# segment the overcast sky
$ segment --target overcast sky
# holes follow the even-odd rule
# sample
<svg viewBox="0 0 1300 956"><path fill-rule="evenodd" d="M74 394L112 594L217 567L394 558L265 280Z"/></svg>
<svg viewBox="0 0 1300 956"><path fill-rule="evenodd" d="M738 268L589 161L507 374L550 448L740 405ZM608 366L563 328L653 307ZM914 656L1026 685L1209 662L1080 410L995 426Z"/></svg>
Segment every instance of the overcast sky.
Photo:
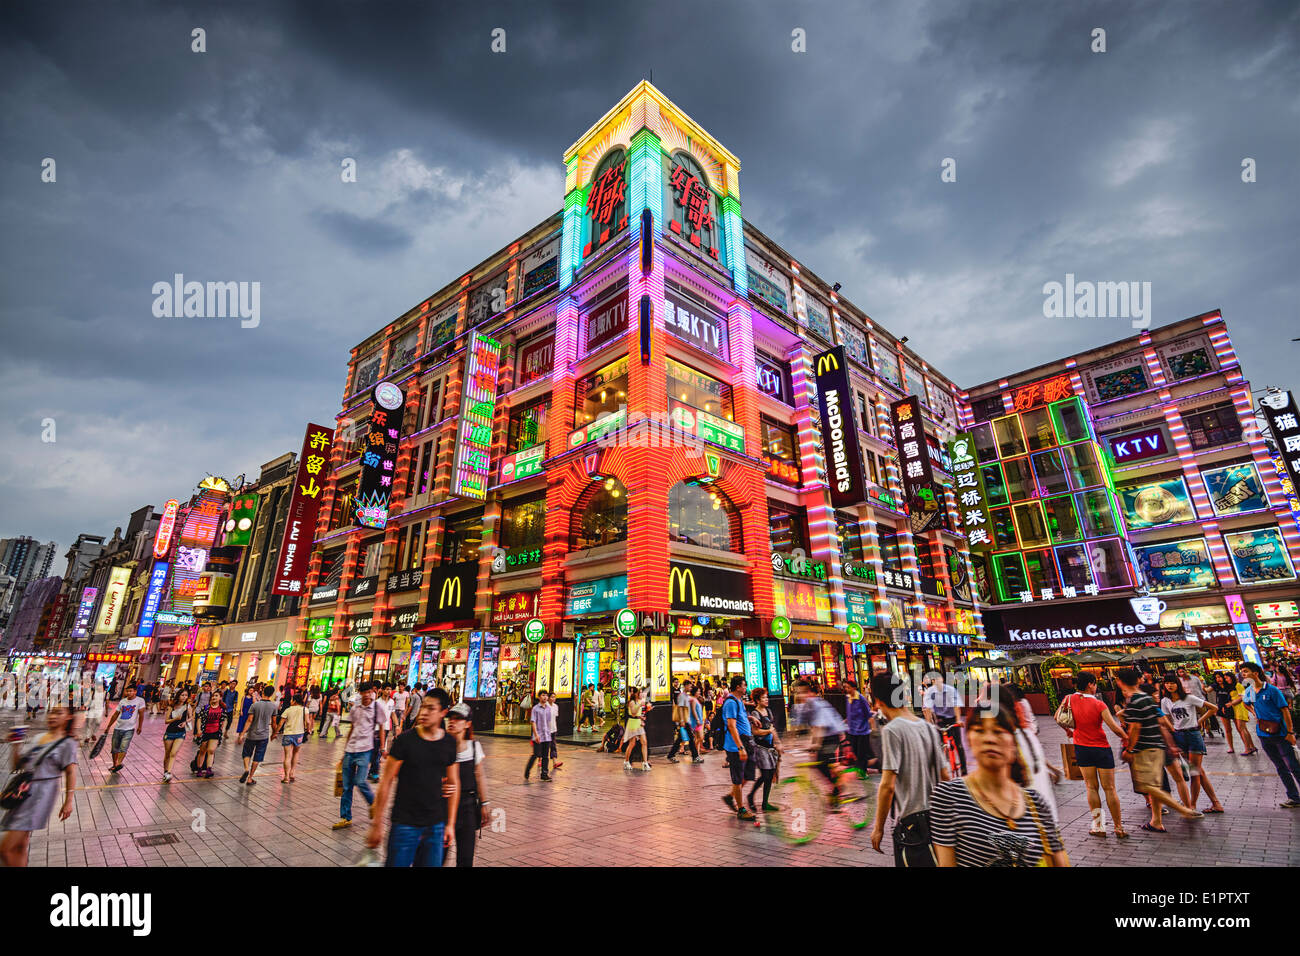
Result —
<svg viewBox="0 0 1300 956"><path fill-rule="evenodd" d="M0 6L0 249L0 536L28 534L66 546L80 531L109 535L135 507L185 496L205 473L255 476L261 463L299 447L306 421L333 421L352 346L563 205L562 151L652 69L657 86L741 158L743 214L954 380L968 386L1133 333L1126 319L1044 319L1044 282L1078 279L1151 282L1154 326L1221 308L1253 385L1300 386L1300 269L1300 7L1293 3L827 3L307 3L7 3ZM178 273L188 280L261 282L261 325L242 329L237 319L155 318L152 287ZM358 182L340 182L342 158L357 159ZM491 53L491 30L505 28L507 53ZM1093 28L1106 29L1106 53L1091 53ZM957 182L940 182L941 163L956 159ZM807 53L791 52L793 29L806 30ZM206 53L191 52L193 28L206 30ZM1245 157L1256 160L1258 182L1241 182ZM56 182L40 181L45 157L56 160ZM42 420L55 419L56 442L42 442Z"/></svg>

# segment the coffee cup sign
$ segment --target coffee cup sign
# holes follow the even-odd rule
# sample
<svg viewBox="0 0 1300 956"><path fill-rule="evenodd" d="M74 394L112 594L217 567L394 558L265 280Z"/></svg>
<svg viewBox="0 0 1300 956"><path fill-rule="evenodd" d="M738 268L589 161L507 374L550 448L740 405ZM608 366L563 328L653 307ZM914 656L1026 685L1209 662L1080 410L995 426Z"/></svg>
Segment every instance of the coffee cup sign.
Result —
<svg viewBox="0 0 1300 956"><path fill-rule="evenodd" d="M1130 603L1135 614L1141 623L1148 626L1154 626L1158 624L1162 613L1167 609L1167 603L1155 597L1139 597L1130 599Z"/></svg>

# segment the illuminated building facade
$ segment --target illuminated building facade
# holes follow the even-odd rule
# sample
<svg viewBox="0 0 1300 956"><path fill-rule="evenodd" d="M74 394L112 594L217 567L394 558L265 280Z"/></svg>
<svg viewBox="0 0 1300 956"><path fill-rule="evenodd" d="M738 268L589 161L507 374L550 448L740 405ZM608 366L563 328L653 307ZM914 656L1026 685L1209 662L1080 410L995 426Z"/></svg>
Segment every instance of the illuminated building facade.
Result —
<svg viewBox="0 0 1300 956"><path fill-rule="evenodd" d="M566 151L563 209L353 348L321 497L320 518L299 621L296 671L304 683L373 677L444 684L470 701L480 725L523 728L518 702L539 686L559 692L562 732L572 727L574 699L590 683L607 687L606 711L615 713L629 683L649 687L651 700L666 701L672 677L724 680L737 671L779 695L798 674L817 675L830 690L879 669L954 666L981 635L945 449L958 424L955 386L741 216L738 159L649 84L642 82ZM933 468L935 513L929 528L912 533L888 411L908 394L918 396L915 446Z"/></svg>
<svg viewBox="0 0 1300 956"><path fill-rule="evenodd" d="M1115 343L968 390L962 413L991 479L994 452L1006 484L1006 503L994 507L993 546L976 546L977 574L988 579L990 636L999 643L1035 647L1194 642L1223 659L1256 659L1274 645L1294 638L1300 619L1296 570L1300 557L1300 535L1266 437L1257 426L1252 397L1222 316L1216 311L1150 330ZM1065 407L1090 433L1076 444L1089 449L1084 463L1096 482L1091 491L1078 484L1080 456L1060 457L1046 442L1060 440ZM1034 407L1045 391L1070 396L1043 409Z"/></svg>

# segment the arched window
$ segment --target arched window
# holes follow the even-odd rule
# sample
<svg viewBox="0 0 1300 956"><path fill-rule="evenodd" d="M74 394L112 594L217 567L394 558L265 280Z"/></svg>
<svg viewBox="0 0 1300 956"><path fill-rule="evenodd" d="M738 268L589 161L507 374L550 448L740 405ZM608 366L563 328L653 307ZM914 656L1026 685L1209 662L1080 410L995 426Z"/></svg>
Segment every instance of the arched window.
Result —
<svg viewBox="0 0 1300 956"><path fill-rule="evenodd" d="M676 484L669 492L669 535L671 540L713 549L741 553L742 547L739 518L733 505L721 491L710 485L702 485L693 479Z"/></svg>
<svg viewBox="0 0 1300 956"><path fill-rule="evenodd" d="M671 156L666 177L667 189L666 205L672 212L667 224L669 230L710 256L720 248L717 200L702 169L691 156L681 150Z"/></svg>
<svg viewBox="0 0 1300 956"><path fill-rule="evenodd" d="M576 521L571 534L571 549L578 550L600 546L627 540L627 490L621 481L612 477L590 487L581 497L575 510Z"/></svg>
<svg viewBox="0 0 1300 956"><path fill-rule="evenodd" d="M583 255L588 255L627 226L627 173L625 152L619 147L608 152L598 165L589 185L586 211L589 228L589 240Z"/></svg>

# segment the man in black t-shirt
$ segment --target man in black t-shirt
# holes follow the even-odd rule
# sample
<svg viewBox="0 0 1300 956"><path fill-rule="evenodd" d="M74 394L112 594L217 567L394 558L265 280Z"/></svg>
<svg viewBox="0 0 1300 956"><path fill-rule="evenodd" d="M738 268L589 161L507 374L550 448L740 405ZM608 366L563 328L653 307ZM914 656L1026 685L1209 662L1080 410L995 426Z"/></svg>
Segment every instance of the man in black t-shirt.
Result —
<svg viewBox="0 0 1300 956"><path fill-rule="evenodd" d="M453 828L447 826L447 821L456 819L460 794L456 740L443 729L443 718L451 702L446 690L435 688L423 698L414 728L399 735L390 748L375 801L373 820L367 839L367 846L378 847L382 838L383 811L389 795L395 790L388 839L386 865L392 867L441 867L446 848L451 845ZM444 797L444 779L447 785Z"/></svg>

